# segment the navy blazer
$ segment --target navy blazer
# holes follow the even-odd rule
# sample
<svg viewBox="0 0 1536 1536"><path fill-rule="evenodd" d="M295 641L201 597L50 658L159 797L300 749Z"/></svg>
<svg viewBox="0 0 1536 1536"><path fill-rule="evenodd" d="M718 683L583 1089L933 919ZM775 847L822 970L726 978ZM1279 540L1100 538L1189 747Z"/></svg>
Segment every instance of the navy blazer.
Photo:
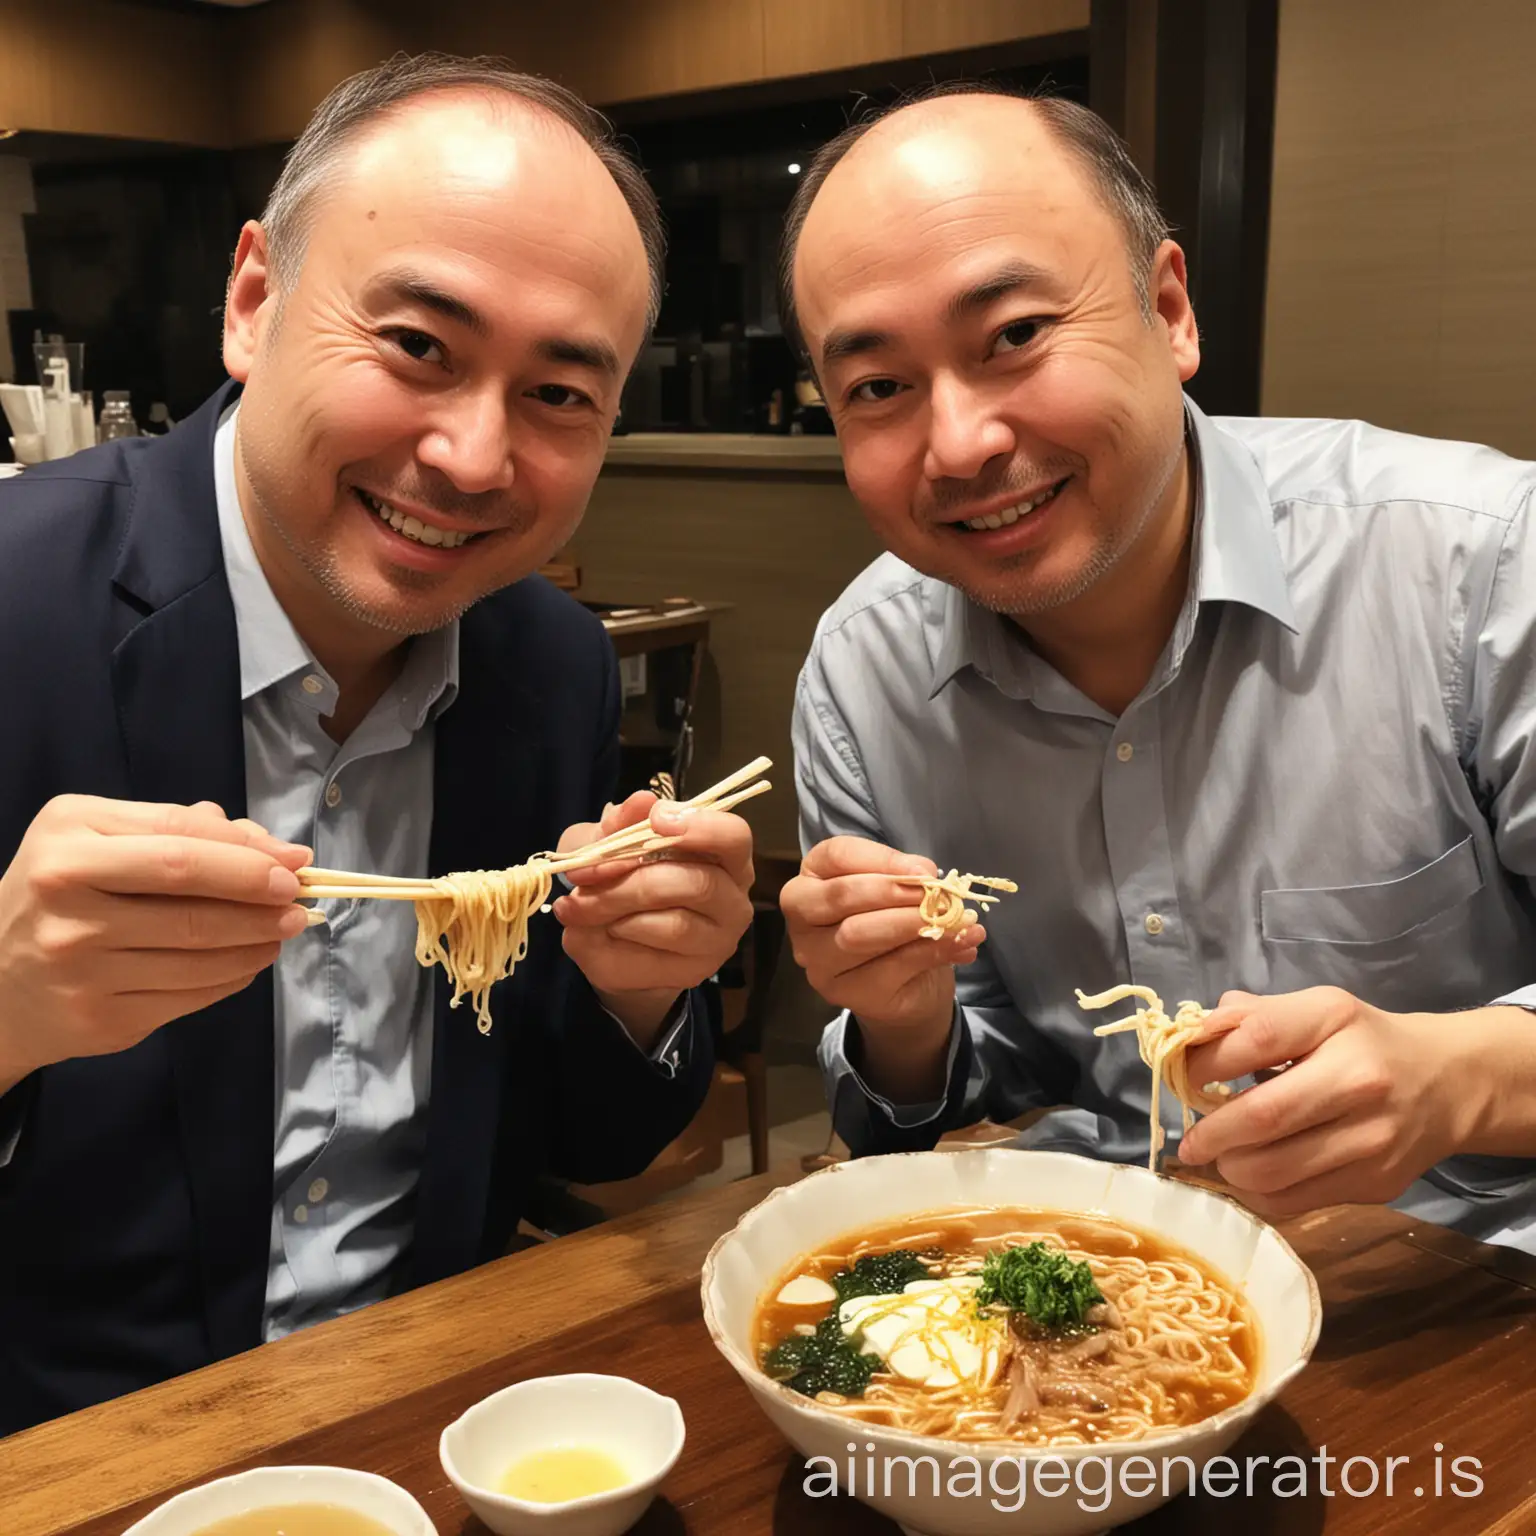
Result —
<svg viewBox="0 0 1536 1536"><path fill-rule="evenodd" d="M0 1435L208 1364L260 1343L274 1189L273 990L270 970L237 995L164 1027L123 1053L65 1061L36 1073L0 1102L25 1112L23 1139L0 1179ZM0 486L0 864L8 866L32 818L50 798L67 792L152 802L217 802L232 819L247 813L237 638L218 531L213 472L213 431L237 388L229 385L166 438L119 441L33 470ZM706 1094L713 1060L696 993L683 1070L670 1079L627 1039L563 952L558 922L535 920L528 957L493 991L494 1029L482 1035L468 1006L449 1012L447 978L438 970L432 1083L415 1234L402 1285L421 1285L497 1256L515 1228L533 1178L545 1172L587 1183L637 1174L686 1125ZM599 621L542 579L533 576L477 604L461 620L460 693L437 723L430 873L510 865L554 844L567 824L595 817L617 782L619 697L615 654Z"/></svg>

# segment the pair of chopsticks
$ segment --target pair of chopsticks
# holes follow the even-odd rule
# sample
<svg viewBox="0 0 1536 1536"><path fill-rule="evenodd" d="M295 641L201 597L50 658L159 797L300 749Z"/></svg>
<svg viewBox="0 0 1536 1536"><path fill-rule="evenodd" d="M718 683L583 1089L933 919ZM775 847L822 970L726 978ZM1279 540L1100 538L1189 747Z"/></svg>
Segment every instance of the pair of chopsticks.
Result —
<svg viewBox="0 0 1536 1536"><path fill-rule="evenodd" d="M366 874L307 866L297 871L300 882L299 899L374 899L412 901L440 898L443 893L428 879ZM563 856L544 861L543 867L555 875L623 858L639 857L677 844L682 838L656 835L648 819ZM665 809L726 811L771 789L771 783L759 776L772 766L770 758L761 757L686 802L667 801Z"/></svg>

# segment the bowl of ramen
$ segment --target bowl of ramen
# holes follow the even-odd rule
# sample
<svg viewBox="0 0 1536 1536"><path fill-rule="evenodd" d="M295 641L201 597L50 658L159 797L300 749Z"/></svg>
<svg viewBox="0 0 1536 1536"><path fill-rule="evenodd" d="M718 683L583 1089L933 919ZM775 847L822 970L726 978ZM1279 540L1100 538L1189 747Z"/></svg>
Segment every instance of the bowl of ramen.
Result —
<svg viewBox="0 0 1536 1536"><path fill-rule="evenodd" d="M1225 1196L1130 1167L1064 1154L995 1148L869 1157L835 1165L773 1192L714 1245L702 1272L703 1312L713 1341L787 1440L806 1458L802 1487L811 1498L854 1497L896 1520L910 1536L1085 1536L1126 1522L1185 1492L1308 1363L1322 1320L1315 1278L1276 1231Z"/></svg>
<svg viewBox="0 0 1536 1536"><path fill-rule="evenodd" d="M123 1536L438 1536L437 1530L418 1501L403 1488L378 1475L352 1469L326 1466L281 1466L258 1468L195 1487L177 1495L133 1525Z"/></svg>

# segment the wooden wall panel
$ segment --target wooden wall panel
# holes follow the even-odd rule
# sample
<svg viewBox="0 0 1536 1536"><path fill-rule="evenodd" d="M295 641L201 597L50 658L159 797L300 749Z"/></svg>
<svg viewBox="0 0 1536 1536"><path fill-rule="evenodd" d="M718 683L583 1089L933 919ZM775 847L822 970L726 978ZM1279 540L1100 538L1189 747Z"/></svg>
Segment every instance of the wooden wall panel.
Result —
<svg viewBox="0 0 1536 1536"><path fill-rule="evenodd" d="M668 95L738 84L762 77L765 0L652 0L641 6L625 0L601 0L585 9L581 29L566 31L566 46L579 50L580 64L575 83L584 96L599 103Z"/></svg>
<svg viewBox="0 0 1536 1536"><path fill-rule="evenodd" d="M223 56L219 43L219 14L211 10L207 16L124 6L112 0L0 0L0 127L110 136L219 147L230 143Z"/></svg>
<svg viewBox="0 0 1536 1536"><path fill-rule="evenodd" d="M282 142L296 137L321 99L345 77L381 62L399 51L414 52L438 44L420 6L400 0L273 0L267 5L226 17L225 45L232 62L231 131L235 144L250 145Z"/></svg>
<svg viewBox="0 0 1536 1536"><path fill-rule="evenodd" d="M903 0L903 52L909 56L959 50L1089 28L1090 0L958 0Z"/></svg>
<svg viewBox="0 0 1536 1536"><path fill-rule="evenodd" d="M1282 0L1262 406L1266 414L1356 417L1407 431L1487 442L1517 455L1536 457L1536 409L1531 405L1530 360L1536 348L1536 131L1536 95L1529 87L1529 61L1536 56L1536 9L1520 0L1462 0L1453 24L1436 0Z"/></svg>
<svg viewBox="0 0 1536 1536"><path fill-rule="evenodd" d="M834 5L822 0L796 0L788 5L779 0L767 6L763 78L779 78L849 67L902 57L911 51L906 45L904 21L905 0L840 0Z"/></svg>
<svg viewBox="0 0 1536 1536"><path fill-rule="evenodd" d="M955 6L928 0L591 0L579 6L554 6L519 0L491 7L479 0L439 0L429 8L399 0L273 0L273 4L230 17L232 53L242 61L234 132L239 143L270 142L292 136L325 90L345 74L402 48L494 53L560 80L599 105L707 90L1087 28L1090 0L969 0Z"/></svg>
<svg viewBox="0 0 1536 1536"><path fill-rule="evenodd" d="M693 784L702 787L761 753L775 759L774 792L743 807L763 848L798 848L789 724L796 680L819 618L849 582L881 549L840 476L609 470L600 476L584 521L572 546L582 570L582 597L597 600L654 600L675 594L733 603L736 610L719 618L711 636L712 665L703 690Z"/></svg>

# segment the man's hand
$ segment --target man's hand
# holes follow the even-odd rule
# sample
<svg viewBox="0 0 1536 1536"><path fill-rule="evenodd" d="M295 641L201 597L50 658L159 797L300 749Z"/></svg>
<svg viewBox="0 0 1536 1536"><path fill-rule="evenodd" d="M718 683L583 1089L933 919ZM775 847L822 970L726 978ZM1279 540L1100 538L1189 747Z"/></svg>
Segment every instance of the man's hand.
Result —
<svg viewBox="0 0 1536 1536"><path fill-rule="evenodd" d="M162 1025L240 990L276 959L282 941L304 930L309 915L297 905L297 870L309 861L310 850L281 842L249 820L231 822L220 808L207 802L189 808L63 795L40 810L0 881L0 1092L39 1067L70 1058L125 1050Z"/></svg>
<svg viewBox="0 0 1536 1536"><path fill-rule="evenodd" d="M954 967L973 962L986 933L971 913L971 926L936 940L920 937L922 888L896 883L895 875L937 875L933 862L866 839L844 836L823 841L806 855L800 875L786 884L780 899L795 957L816 991L832 1005L850 1010L858 1021L867 1081L898 1102L921 1102L942 1093L942 1061L952 1022L955 996Z"/></svg>
<svg viewBox="0 0 1536 1536"><path fill-rule="evenodd" d="M749 892L754 878L751 828L742 818L728 812L682 811L641 790L605 812L600 823L573 825L561 838L558 851L564 855L649 817L657 834L683 840L654 855L573 871L566 877L575 889L555 901L553 912L564 927L564 948L605 1004L643 1048L649 1048L680 995L714 975L733 953L753 918Z"/></svg>
<svg viewBox="0 0 1536 1536"><path fill-rule="evenodd" d="M1201 1084L1263 1073L1274 1073L1197 1123L1178 1148L1184 1165L1216 1164L1222 1177L1262 1213L1284 1216L1336 1203L1382 1203L1397 1198L1419 1176L1446 1157L1465 1152L1513 1153L1532 1149L1536 1101L1529 1093L1536 1019L1518 1009L1493 1007L1452 1014L1394 1014L1372 1007L1338 988L1322 987L1268 998L1227 992L1208 1022L1217 1025L1236 1018L1236 1028L1189 1051L1189 1081ZM1523 1128L1510 1113L1510 1073L1523 1080Z"/></svg>

